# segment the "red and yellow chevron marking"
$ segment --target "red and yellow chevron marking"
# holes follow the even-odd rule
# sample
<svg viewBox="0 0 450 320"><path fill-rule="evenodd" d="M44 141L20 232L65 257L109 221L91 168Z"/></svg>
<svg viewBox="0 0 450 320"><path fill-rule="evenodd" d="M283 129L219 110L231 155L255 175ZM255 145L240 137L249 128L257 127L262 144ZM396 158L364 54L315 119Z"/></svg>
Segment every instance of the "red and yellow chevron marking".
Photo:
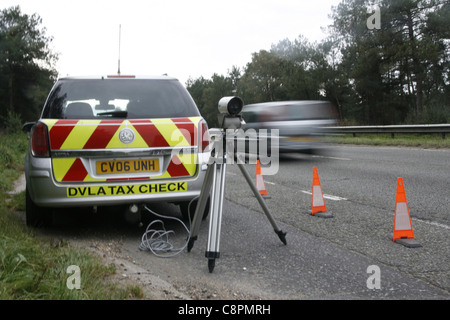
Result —
<svg viewBox="0 0 450 320"><path fill-rule="evenodd" d="M49 137L51 150L81 150L104 149L135 148L161 148L181 146L198 146L198 127L201 117L192 117L190 118L162 119L116 120L44 120L49 129ZM112 179L101 179L93 178L89 173L88 166L79 158L52 158L54 174L57 181L68 182L106 181ZM156 179L176 177L187 177L195 174L197 167L197 154L173 155L166 171L161 176L151 178ZM126 145L119 140L119 132L125 128L133 130L135 137L134 141ZM140 178L116 179L120 180L149 179L148 177Z"/></svg>
<svg viewBox="0 0 450 320"><path fill-rule="evenodd" d="M44 120L49 129L50 143L52 150L104 149L125 148L153 148L183 146L195 146L198 142L196 129L201 118L197 117L187 118L136 120ZM127 146L119 140L119 132L125 128L130 128L135 134L135 140Z"/></svg>

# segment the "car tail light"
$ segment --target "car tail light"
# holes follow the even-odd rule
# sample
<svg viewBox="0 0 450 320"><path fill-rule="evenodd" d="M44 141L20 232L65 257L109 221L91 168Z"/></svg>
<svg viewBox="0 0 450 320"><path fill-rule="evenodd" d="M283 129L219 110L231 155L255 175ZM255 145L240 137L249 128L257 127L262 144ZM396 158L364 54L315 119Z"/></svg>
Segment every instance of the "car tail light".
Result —
<svg viewBox="0 0 450 320"><path fill-rule="evenodd" d="M210 140L207 123L204 121L202 121L201 124L201 135L202 133L201 140L201 151L204 152L205 152L208 146L209 146Z"/></svg>
<svg viewBox="0 0 450 320"><path fill-rule="evenodd" d="M48 129L46 125L42 123L37 123L33 128L31 132L31 149L33 157L49 157L50 155L49 150L49 146Z"/></svg>

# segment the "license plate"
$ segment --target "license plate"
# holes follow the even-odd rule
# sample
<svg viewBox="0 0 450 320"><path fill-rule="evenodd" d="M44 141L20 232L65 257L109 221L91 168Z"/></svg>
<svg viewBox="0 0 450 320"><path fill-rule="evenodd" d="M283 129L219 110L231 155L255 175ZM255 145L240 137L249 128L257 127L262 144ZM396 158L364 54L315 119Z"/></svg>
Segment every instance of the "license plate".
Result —
<svg viewBox="0 0 450 320"><path fill-rule="evenodd" d="M101 161L97 161L96 166L97 174L117 174L136 173L140 173L157 172L160 170L159 159L132 159L128 160L117 160Z"/></svg>

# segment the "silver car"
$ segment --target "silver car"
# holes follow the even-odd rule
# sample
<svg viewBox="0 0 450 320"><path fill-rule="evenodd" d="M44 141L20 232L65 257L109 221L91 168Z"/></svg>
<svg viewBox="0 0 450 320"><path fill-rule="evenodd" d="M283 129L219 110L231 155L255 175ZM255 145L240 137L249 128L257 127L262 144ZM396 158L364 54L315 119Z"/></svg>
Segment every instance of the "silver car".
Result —
<svg viewBox="0 0 450 320"><path fill-rule="evenodd" d="M49 94L38 122L24 124L24 130L30 132L30 147L25 160L26 188L26 221L29 226L47 222L52 208L116 205L140 207L143 203L161 201L179 204L185 217L187 213L187 204L200 194L209 155L206 151L209 141L207 125L188 92L177 79L164 76L160 77L111 76L88 78L63 78L58 80ZM63 210L55 210L63 215Z"/></svg>
<svg viewBox="0 0 450 320"><path fill-rule="evenodd" d="M325 101L281 101L277 102L269 102L245 105L243 109L242 116L246 123L245 129L255 129L256 132L260 133L261 129L265 129L270 137L274 138L273 129L277 129L279 133L279 153L294 152L313 153L323 149L326 145L322 141L324 133L323 127L335 125L337 116L335 107L329 102Z"/></svg>

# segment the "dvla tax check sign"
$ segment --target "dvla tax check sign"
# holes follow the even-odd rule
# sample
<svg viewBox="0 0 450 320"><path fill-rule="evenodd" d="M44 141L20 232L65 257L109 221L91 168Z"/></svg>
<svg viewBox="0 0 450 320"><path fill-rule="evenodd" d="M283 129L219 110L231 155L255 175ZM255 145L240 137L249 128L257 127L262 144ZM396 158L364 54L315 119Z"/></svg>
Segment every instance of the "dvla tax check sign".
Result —
<svg viewBox="0 0 450 320"><path fill-rule="evenodd" d="M67 197L71 198L76 197L87 197L108 196L131 195L161 193L180 192L187 191L187 182L174 182L170 183L159 183L151 184L129 185L119 185L97 186L89 186L67 187Z"/></svg>

